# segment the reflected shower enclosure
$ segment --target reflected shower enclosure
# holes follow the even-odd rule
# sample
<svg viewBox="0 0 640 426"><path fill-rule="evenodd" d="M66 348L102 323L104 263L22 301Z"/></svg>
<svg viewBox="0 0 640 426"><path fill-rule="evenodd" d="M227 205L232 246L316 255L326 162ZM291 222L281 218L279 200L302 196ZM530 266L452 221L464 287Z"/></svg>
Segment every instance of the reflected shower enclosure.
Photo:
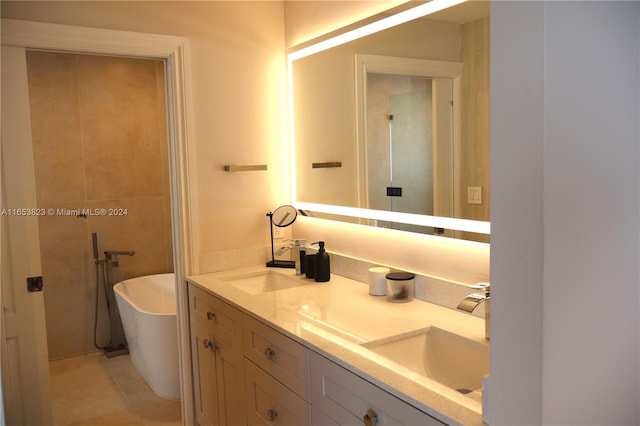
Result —
<svg viewBox="0 0 640 426"><path fill-rule="evenodd" d="M369 74L367 78L366 111L367 153L367 207L378 210L397 211L420 214L433 215L434 208L433 167L432 79L420 77ZM378 226L397 227L404 228L402 224L382 224L378 222Z"/></svg>

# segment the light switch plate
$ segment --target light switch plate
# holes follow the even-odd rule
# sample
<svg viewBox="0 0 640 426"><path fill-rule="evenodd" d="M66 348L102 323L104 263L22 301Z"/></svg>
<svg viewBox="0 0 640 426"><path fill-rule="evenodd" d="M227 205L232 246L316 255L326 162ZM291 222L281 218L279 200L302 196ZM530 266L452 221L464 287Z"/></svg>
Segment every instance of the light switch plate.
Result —
<svg viewBox="0 0 640 426"><path fill-rule="evenodd" d="M482 204L482 187L480 186L470 186L468 187L467 188L467 203L470 204L478 204L478 205Z"/></svg>

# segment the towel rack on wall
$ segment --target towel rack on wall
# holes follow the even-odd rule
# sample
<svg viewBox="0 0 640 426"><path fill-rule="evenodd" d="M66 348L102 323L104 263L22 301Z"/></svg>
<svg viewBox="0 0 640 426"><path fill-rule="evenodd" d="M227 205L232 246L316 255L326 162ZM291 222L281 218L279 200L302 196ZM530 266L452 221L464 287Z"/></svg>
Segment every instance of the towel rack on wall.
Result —
<svg viewBox="0 0 640 426"><path fill-rule="evenodd" d="M267 166L268 165L265 164L261 165L224 165L224 171L227 172L233 172L252 171L256 171L267 170Z"/></svg>
<svg viewBox="0 0 640 426"><path fill-rule="evenodd" d="M322 162L312 163L312 168L337 168L342 167L342 163L338 161L335 161L331 162Z"/></svg>

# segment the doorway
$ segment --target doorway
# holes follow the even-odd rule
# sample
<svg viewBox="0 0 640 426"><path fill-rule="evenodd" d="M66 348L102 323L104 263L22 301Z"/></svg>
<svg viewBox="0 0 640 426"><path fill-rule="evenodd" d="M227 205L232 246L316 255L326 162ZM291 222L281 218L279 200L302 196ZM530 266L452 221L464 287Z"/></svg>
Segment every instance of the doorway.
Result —
<svg viewBox="0 0 640 426"><path fill-rule="evenodd" d="M186 167L195 157L190 137L192 122L187 113L191 93L188 40L182 37L137 33L2 19L3 87L3 105L13 105L10 109L3 109L3 118L11 116L2 128L3 151L2 156L3 192L3 206L35 206L35 188L28 107L27 102L25 49L35 48L56 51L70 51L90 54L159 59L165 61L167 89L169 158L174 263L177 284L183 281L186 275L197 271L192 253L197 253L197 242L193 237L192 214L194 207L189 191L189 183L195 179L195 170ZM3 374L3 397L7 404L6 419L18 423L41 424L50 423L49 385L46 349L44 310L42 292L28 293L24 285L25 277L40 275L40 253L37 232L37 217L15 219L8 217L2 232L4 254L12 255L3 264L3 304L10 304L11 310L4 310L1 318L4 330L3 345L11 350L4 351L1 358ZM183 316L189 304L183 286L176 285L178 319L183 417L185 423L190 424L191 389L190 364L185 354L188 350L188 320ZM5 178L19 175L24 179L18 180ZM17 182L21 182L22 188L15 188Z"/></svg>
<svg viewBox="0 0 640 426"><path fill-rule="evenodd" d="M48 213L38 217L42 271L46 287L44 293L49 360L91 353L108 345L110 333L104 293L104 278L94 261L92 251L92 234L97 233L99 250L135 250L134 257L122 256L114 270L114 282L137 276L173 271L173 260L167 150L164 61L29 50L26 53L36 185L37 208Z"/></svg>
<svg viewBox="0 0 640 426"><path fill-rule="evenodd" d="M168 159L164 60L144 59L27 50L26 54L37 205L38 210L47 214L38 217L42 272L45 283L44 295L49 361L88 355L111 345L111 338L122 333L115 308L110 310L106 295L109 285L92 252L93 234L97 234L99 250L127 250L136 253L131 257L122 255L113 271L113 283L136 276L173 272L173 261ZM60 400L53 394L53 413L55 425L66 415L70 407L59 408L55 402Z"/></svg>

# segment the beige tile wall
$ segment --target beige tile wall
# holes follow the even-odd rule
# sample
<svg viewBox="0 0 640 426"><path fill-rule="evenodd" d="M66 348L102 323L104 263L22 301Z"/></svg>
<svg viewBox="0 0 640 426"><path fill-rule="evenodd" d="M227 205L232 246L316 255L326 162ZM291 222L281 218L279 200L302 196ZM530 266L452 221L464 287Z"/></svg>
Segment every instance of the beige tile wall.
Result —
<svg viewBox="0 0 640 426"><path fill-rule="evenodd" d="M460 218L471 219L486 221L490 221L490 109L490 38L489 34L490 24L490 18L486 17L462 25L462 47L461 51L463 66L462 84L463 108L462 114L461 163L461 207ZM468 186L482 186L482 204L467 204L467 190ZM465 238L485 242L489 242L489 237L478 234L472 234L466 233Z"/></svg>
<svg viewBox="0 0 640 426"><path fill-rule="evenodd" d="M135 250L135 257L120 257L120 266L114 270L115 282L135 276L173 271L173 260L171 234L167 137L163 61L28 51L27 61L38 206L55 212L39 219L49 355L52 360L94 351L93 336L96 289L96 272L93 260L91 233L98 232L100 258L105 250ZM58 210L107 209L107 215L96 215L85 218L60 214ZM108 339L107 317L100 302L99 343L104 345ZM111 210L125 213L121 215L109 215Z"/></svg>

